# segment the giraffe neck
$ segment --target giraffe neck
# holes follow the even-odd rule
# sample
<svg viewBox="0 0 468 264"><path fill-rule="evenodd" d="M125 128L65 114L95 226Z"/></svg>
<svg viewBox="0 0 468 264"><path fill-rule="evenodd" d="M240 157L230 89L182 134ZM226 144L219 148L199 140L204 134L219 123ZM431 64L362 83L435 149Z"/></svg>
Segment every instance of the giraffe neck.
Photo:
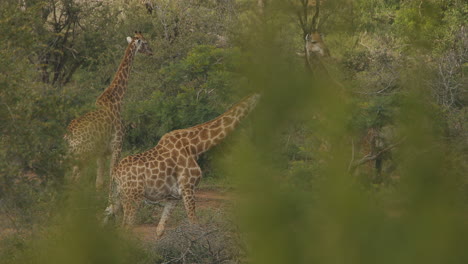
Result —
<svg viewBox="0 0 468 264"><path fill-rule="evenodd" d="M96 102L96 106L101 106L113 109L115 111L119 111L121 103L127 89L128 80L132 64L137 51L137 46L135 42L136 41L132 41L125 50L125 54L121 62L112 82L109 86L98 98Z"/></svg>
<svg viewBox="0 0 468 264"><path fill-rule="evenodd" d="M239 123L254 107L259 97L258 93L245 98L220 116L210 121L191 128L186 129L189 141L193 143L197 143L197 147L195 153L191 153L197 156L208 150L221 142Z"/></svg>

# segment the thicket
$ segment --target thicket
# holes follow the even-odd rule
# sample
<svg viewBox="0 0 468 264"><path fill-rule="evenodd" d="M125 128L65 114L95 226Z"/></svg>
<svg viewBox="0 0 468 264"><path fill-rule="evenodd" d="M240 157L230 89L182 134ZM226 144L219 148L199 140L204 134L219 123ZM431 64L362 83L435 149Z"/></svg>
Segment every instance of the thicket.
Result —
<svg viewBox="0 0 468 264"><path fill-rule="evenodd" d="M227 178L242 197L235 219L246 242L247 263L467 263L468 257L463 247L467 238L468 152L466 77L468 49L467 4L463 0L422 1L354 0L321 1L321 31L333 58L322 61L335 81L313 77L304 69L304 58L297 55L304 45L296 11L303 1L265 1L264 11L259 11L256 1L179 1L155 0L152 15L137 1L107 3L96 1L49 0L4 0L0 9L0 33L4 38L0 45L0 229L12 228L22 236L10 236L0 244L0 257L11 263L63 261L74 255L76 263L104 261L158 263L160 253L134 246L114 230L100 229L94 216L104 208L105 193L95 193L84 182L78 191L66 185L66 176L70 173L65 156L66 150L62 137L69 121L94 107L95 100L112 79L127 43L125 37L140 29L154 50L154 57L136 56L124 105L125 141L123 154L133 154L153 147L164 133L208 121L220 114L243 96L253 91L262 93L261 102L244 127L219 148L204 155L201 162L206 177ZM106 249L102 252L94 251L90 241ZM117 251L120 259L109 257ZM58 245L57 255L50 250ZM177 253L171 253L171 259L177 259Z"/></svg>

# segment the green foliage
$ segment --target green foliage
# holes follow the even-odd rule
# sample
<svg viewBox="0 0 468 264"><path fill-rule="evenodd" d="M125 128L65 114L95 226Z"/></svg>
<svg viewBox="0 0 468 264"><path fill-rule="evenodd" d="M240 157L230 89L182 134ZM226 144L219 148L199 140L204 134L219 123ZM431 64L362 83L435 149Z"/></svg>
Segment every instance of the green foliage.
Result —
<svg viewBox="0 0 468 264"><path fill-rule="evenodd" d="M3 81L0 92L2 96L1 108L2 123L0 127L2 135L0 153L2 158L1 165L1 190L12 183L15 178L28 171L32 171L41 178L59 179L63 177L63 171L60 165L64 152L63 145L61 139L64 131L63 124L67 116L66 107L66 102L49 87L44 85L32 84L30 76L36 72L23 60L10 61L12 66L16 64L16 68L3 68L0 72L0 77Z"/></svg>
<svg viewBox="0 0 468 264"><path fill-rule="evenodd" d="M353 114L353 120L351 126L360 129L361 131L365 130L369 128L381 128L386 125L393 124L395 115L400 104L402 97L398 94L382 97L378 97L371 101L364 100L360 103L358 103L354 113Z"/></svg>
<svg viewBox="0 0 468 264"><path fill-rule="evenodd" d="M339 0L337 1L327 1L322 4L321 12L325 13L323 17L334 17L331 19L327 19L323 26L327 34L334 34L338 33L347 35L348 37L354 34L365 32L378 33L383 33L389 30L395 18L394 12L399 8L401 0L392 0L388 1L380 0L361 0L355 1ZM349 8L343 8L343 6L347 6Z"/></svg>
<svg viewBox="0 0 468 264"><path fill-rule="evenodd" d="M417 46L424 46L429 48L439 36L439 26L442 20L441 12L437 12L441 7L440 1L427 1L422 4L419 4L415 1L411 1L396 13L395 26L398 31L399 35L401 35L405 43L410 43Z"/></svg>
<svg viewBox="0 0 468 264"><path fill-rule="evenodd" d="M93 108L94 100L113 78L126 45L125 37L140 29L154 50L154 57L136 56L124 105L124 122L127 129L123 152L132 154L153 147L164 133L206 122L222 113L249 91L262 92L262 99L246 128L232 142L201 157L204 175L221 175L210 179L213 186L227 180L236 183L236 194L240 199L235 221L241 228L250 263L468 263L466 213L468 197L467 164L466 58L467 54L466 3L460 0L427 1L371 0L347 1L324 1L321 12L325 41L334 57L324 62L331 75L342 87L332 80L314 79L303 69L303 59L294 55L304 47L295 12L282 1L268 5L263 14L253 10L257 1L153 1L157 7L150 16L139 2L87 5L67 0L27 1L27 8L20 12L17 0L5 0L0 11L0 33L7 37L0 45L0 235L6 218L17 233L0 242L0 257L4 263L155 263L177 259L185 253L184 245L190 243L190 261L213 262L220 259L209 249L224 247L218 237L193 241L183 235L186 230L203 237L207 230L184 229L163 246L148 248L117 232L113 227L103 228L97 222L105 203L106 192L97 193L90 189L89 179L74 187L63 184L68 171L62 139L66 125L74 118ZM51 20L49 9L53 3L60 3L68 20ZM143 222L154 222L152 209L140 213ZM182 207L174 218L176 222L185 219ZM218 45L219 37L228 37L228 45ZM210 212L203 211L202 218L209 218Z"/></svg>
<svg viewBox="0 0 468 264"><path fill-rule="evenodd" d="M251 255L253 263L411 263L419 262L430 263L464 263L468 257L462 244L466 243L467 228L465 222L466 217L461 201L460 183L450 161L454 156L442 146L447 144L438 140L437 121L433 119L434 112L424 106L426 102L420 99L419 91L412 91L397 115L406 119L402 126L409 140L401 147L401 177L405 179L399 190L384 198L386 206L374 203L373 196L364 195L360 186L346 170L351 156L350 143L345 143L348 133L340 118L347 115L346 108L332 103L335 98L322 91L320 86L309 86L319 94L321 99L330 103L330 107L324 109L328 123L319 129L334 132L329 137L332 158L324 163L325 181L313 181L316 192L298 192L297 188L288 187L289 182L276 167L276 162L262 155L269 152L276 139L273 135L264 131L273 131L274 123L281 123L282 118L290 118L309 108L298 110L284 107L289 103L284 101L291 97L287 93L294 89L298 103L304 97L311 101L315 98L300 92L305 90L289 86L287 91L279 85L266 91L265 96L280 96L283 100L282 105L271 104L274 100L264 100L262 107L273 113L277 107L286 113L263 125L272 125L267 128L257 127L267 145L259 144L248 140L236 149L237 166L228 168L236 172L247 202L242 205L240 213L252 250ZM280 78L289 78L290 82L296 84L291 76L284 74ZM409 89L414 83L406 79ZM389 206L399 201L395 208ZM311 170L309 180L314 176ZM267 65L276 63L266 61Z"/></svg>
<svg viewBox="0 0 468 264"><path fill-rule="evenodd" d="M80 184L77 188L70 191L62 199L61 203L49 203L49 205L54 204L58 210L47 223L45 228L40 229L37 239L22 241L18 243L10 242L9 246L18 248L15 250L11 250L4 254L2 259L3 263L118 263L153 263L160 260L159 256L148 251L134 241L110 228L103 228L95 216L102 210L97 205L97 200L90 185Z"/></svg>
<svg viewBox="0 0 468 264"><path fill-rule="evenodd" d="M239 51L228 49L220 49L209 46L197 46L182 60L161 68L157 74L159 76L157 85L158 89L145 99L137 102L129 102L125 114L125 119L132 120L127 135L129 146L140 150L154 146L162 135L175 129L181 129L208 121L223 113L232 102L232 88L238 81L236 57Z"/></svg>

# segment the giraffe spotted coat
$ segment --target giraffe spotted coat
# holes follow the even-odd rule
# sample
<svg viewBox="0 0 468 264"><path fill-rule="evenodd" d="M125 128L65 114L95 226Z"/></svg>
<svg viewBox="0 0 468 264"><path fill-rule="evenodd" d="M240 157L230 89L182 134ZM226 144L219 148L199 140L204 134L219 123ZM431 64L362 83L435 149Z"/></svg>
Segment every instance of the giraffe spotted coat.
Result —
<svg viewBox="0 0 468 264"><path fill-rule="evenodd" d="M121 118L121 104L126 91L131 67L134 58L137 52L152 55L151 49L146 41L140 32L135 32L134 38L127 37L128 45L123 58L112 82L109 86L98 98L96 102L97 109L71 121L64 137L67 142L69 147L68 152L73 162L73 177L75 180L80 177L80 173L90 160L97 160L98 169L96 179L96 188L102 187L104 180L105 161L111 156L110 172L119 159L122 146L122 139L124 133Z"/></svg>
<svg viewBox="0 0 468 264"><path fill-rule="evenodd" d="M117 197L106 210L108 215L114 214L122 205L124 210L123 225L134 225L136 211L144 198L153 201L167 201L157 229L157 235L161 236L164 231L164 227L170 212L177 199L182 199L190 221L195 222L195 208L194 191L202 176L202 172L197 162L198 156L220 142L232 131L242 118L246 116L254 107L260 95L254 94L244 99L220 116L208 122L190 128L172 131L164 135L155 147L145 152L127 157L120 161L113 172L113 178L117 185Z"/></svg>

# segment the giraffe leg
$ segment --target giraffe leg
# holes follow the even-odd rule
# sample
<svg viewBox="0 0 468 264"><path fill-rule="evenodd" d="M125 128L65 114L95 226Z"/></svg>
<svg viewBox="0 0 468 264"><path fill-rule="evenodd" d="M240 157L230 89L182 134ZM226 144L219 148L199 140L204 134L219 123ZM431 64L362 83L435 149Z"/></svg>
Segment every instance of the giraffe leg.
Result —
<svg viewBox="0 0 468 264"><path fill-rule="evenodd" d="M85 168L85 165L82 160L75 162L72 168L71 182L74 183L78 183L82 176Z"/></svg>
<svg viewBox="0 0 468 264"><path fill-rule="evenodd" d="M189 186L190 185L186 185L182 187L182 193L184 204L190 223L195 224L197 221L195 213L195 200L193 187Z"/></svg>
<svg viewBox="0 0 468 264"><path fill-rule="evenodd" d="M81 170L79 166L78 165L74 165L72 171L72 175L71 180L72 178L72 182L77 182L79 179L81 175L80 174L80 170Z"/></svg>
<svg viewBox="0 0 468 264"><path fill-rule="evenodd" d="M109 206L105 209L104 213L104 217L102 221L102 225L106 225L111 217L115 217L117 213L122 207L120 200L119 201L118 199L109 204Z"/></svg>
<svg viewBox="0 0 468 264"><path fill-rule="evenodd" d="M115 165L117 165L119 161L122 148L123 138L123 126L121 122L117 122L115 125L116 132L114 134L112 138L110 148L111 146L111 154L109 170L109 174L112 178L112 173Z"/></svg>
<svg viewBox="0 0 468 264"><path fill-rule="evenodd" d="M170 215L170 213L175 206L176 202L175 200L169 200L165 205L162 215L157 227L157 239L161 238L164 233L165 227L165 225Z"/></svg>
<svg viewBox="0 0 468 264"><path fill-rule="evenodd" d="M193 224L197 222L195 211L195 199L194 192L195 186L201 178L202 173L200 168L197 164L195 160L191 160L193 161L188 163L193 165L192 167L184 169L179 181L179 186L180 186L183 199L185 207L189 220Z"/></svg>
<svg viewBox="0 0 468 264"><path fill-rule="evenodd" d="M95 186L96 184L96 189L102 189L104 182L105 164L105 157L103 156L99 156L97 159L97 172L96 181Z"/></svg>
<svg viewBox="0 0 468 264"><path fill-rule="evenodd" d="M137 199L126 199L122 202L124 214L122 225L128 227L132 227L135 223L137 210L140 204L141 200Z"/></svg>

